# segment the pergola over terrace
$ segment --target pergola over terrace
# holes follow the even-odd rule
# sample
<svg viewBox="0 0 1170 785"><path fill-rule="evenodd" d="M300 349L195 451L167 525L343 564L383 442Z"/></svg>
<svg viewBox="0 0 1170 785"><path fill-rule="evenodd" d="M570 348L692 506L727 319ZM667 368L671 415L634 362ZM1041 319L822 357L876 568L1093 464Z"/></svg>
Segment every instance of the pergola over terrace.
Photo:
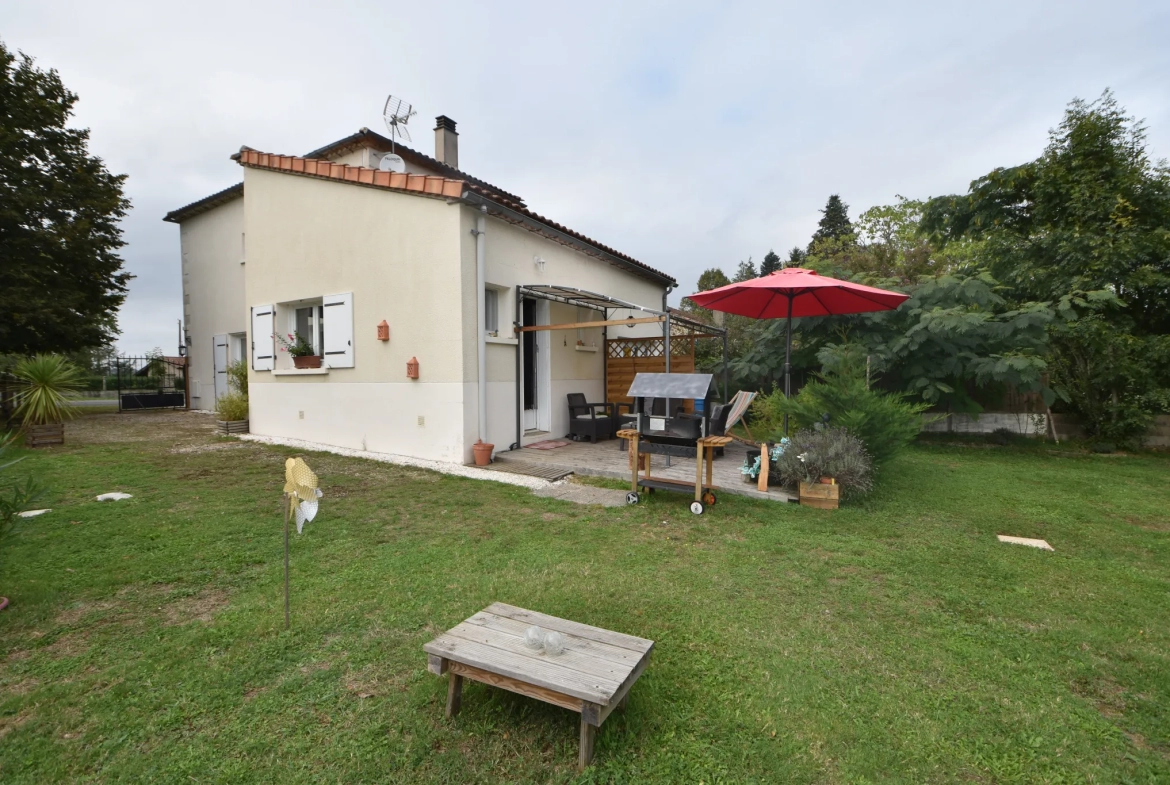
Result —
<svg viewBox="0 0 1170 785"><path fill-rule="evenodd" d="M608 402L630 402L627 392L634 376L640 372L693 373L695 369L695 342L700 339L721 339L723 352L723 387L724 401L730 396L727 369L727 329L698 322L675 309L658 310L578 288L558 285L532 284L517 286L515 325L517 333L570 330L601 327L605 329L604 363L605 387ZM521 304L524 298L542 299L599 312L600 319L556 324L524 325ZM610 338L608 330L612 326L654 324L663 324L661 336ZM524 340L517 341L516 359L517 400L523 400L522 377ZM628 312L627 318L615 318L615 312ZM520 444L520 418L517 422L517 444Z"/></svg>

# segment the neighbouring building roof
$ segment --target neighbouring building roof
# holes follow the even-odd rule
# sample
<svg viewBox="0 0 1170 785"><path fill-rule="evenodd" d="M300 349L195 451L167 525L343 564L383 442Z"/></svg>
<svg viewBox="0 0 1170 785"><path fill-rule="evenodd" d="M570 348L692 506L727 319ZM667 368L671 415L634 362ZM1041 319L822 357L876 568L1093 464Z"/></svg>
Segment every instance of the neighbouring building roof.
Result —
<svg viewBox="0 0 1170 785"><path fill-rule="evenodd" d="M368 147L384 152L389 152L393 146L394 153L400 156L406 161L422 167L434 170L446 177L465 181L497 194L511 202L524 206L523 199L438 160L396 142L392 143L389 138L363 127L356 133L308 153L303 157L317 159L334 157L354 150Z"/></svg>
<svg viewBox="0 0 1170 785"><path fill-rule="evenodd" d="M168 212L162 220L177 223L214 208L232 200L243 196L244 188L243 183L241 182L184 206Z"/></svg>
<svg viewBox="0 0 1170 785"><path fill-rule="evenodd" d="M265 153L246 147L232 157L243 166L271 170L294 175L334 180L357 185L398 191L421 196L463 200L475 205L487 207L490 213L561 243L571 245L611 263L663 284L677 286L677 281L670 276L622 253L529 210L520 202L509 199L491 187L469 179L454 179L441 176L391 172L312 158Z"/></svg>

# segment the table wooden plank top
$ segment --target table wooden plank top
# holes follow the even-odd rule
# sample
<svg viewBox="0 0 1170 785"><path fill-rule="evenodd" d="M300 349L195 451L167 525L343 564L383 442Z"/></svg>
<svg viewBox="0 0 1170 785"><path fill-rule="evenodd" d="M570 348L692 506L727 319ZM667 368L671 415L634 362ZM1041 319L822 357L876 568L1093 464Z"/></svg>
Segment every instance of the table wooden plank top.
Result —
<svg viewBox="0 0 1170 785"><path fill-rule="evenodd" d="M500 603L495 603L426 644L423 648L429 654L549 689L606 707L614 696L628 687L627 681L648 657L654 645L652 641ZM524 631L533 624L547 631L556 631L565 635L565 651L556 657L524 644Z"/></svg>

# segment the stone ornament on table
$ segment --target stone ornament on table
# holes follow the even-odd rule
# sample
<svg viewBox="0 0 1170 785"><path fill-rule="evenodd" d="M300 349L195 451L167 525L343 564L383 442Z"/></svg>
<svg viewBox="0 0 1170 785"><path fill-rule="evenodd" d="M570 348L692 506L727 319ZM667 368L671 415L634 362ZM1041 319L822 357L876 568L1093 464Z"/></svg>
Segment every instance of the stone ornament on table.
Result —
<svg viewBox="0 0 1170 785"><path fill-rule="evenodd" d="M531 626L525 631L524 638L524 644L530 648L539 650L543 648L544 642L544 631L538 626Z"/></svg>
<svg viewBox="0 0 1170 785"><path fill-rule="evenodd" d="M537 650L542 650L550 656L557 656L564 652L566 640L561 633L554 631L546 632L539 627L534 625L526 629L524 636L524 643L527 647Z"/></svg>
<svg viewBox="0 0 1170 785"><path fill-rule="evenodd" d="M554 631L547 633L544 637L544 649L545 653L551 656L557 656L563 653L565 646L565 638L561 633Z"/></svg>

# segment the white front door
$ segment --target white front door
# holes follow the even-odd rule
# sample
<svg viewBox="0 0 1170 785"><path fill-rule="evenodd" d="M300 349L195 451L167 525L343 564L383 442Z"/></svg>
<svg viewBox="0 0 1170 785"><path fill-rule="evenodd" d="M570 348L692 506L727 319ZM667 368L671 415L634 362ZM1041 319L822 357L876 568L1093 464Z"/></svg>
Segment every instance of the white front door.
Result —
<svg viewBox="0 0 1170 785"><path fill-rule="evenodd" d="M216 401L228 392L228 378L227 374L228 362L228 335L224 334L214 336L213 368L214 374L214 393Z"/></svg>

